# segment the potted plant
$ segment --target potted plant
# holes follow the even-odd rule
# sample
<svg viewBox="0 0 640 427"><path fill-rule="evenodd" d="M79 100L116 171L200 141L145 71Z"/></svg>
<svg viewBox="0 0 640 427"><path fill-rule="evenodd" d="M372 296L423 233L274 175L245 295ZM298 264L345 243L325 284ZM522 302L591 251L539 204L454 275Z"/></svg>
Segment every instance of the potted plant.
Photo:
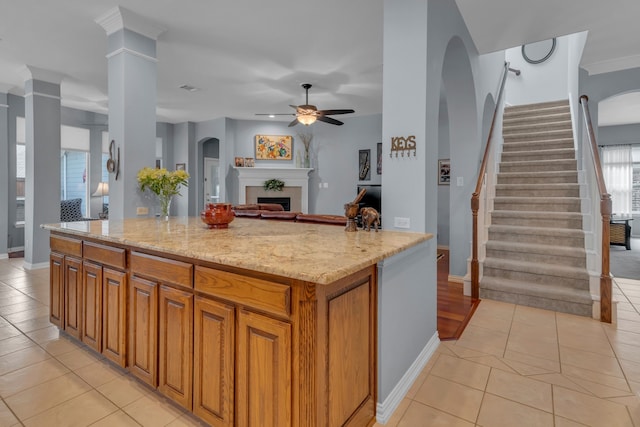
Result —
<svg viewBox="0 0 640 427"><path fill-rule="evenodd" d="M282 191L285 184L284 182L276 178L271 179L267 180L263 183L263 187L265 191Z"/></svg>

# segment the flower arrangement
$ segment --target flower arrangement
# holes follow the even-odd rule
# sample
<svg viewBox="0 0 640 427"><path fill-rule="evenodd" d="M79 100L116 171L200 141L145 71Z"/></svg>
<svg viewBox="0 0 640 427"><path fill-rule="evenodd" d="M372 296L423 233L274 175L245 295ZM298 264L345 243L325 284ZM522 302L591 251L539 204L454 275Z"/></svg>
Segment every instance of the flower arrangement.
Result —
<svg viewBox="0 0 640 427"><path fill-rule="evenodd" d="M266 180L263 184L263 187L265 191L282 191L285 184L284 182L278 179L275 178L273 179Z"/></svg>
<svg viewBox="0 0 640 427"><path fill-rule="evenodd" d="M176 195L180 195L180 185L188 186L188 180L190 175L184 170L169 171L165 168L157 169L146 167L137 172L137 181L142 192L148 189L158 196L160 203L162 216L167 218L169 214L169 210L172 196Z"/></svg>

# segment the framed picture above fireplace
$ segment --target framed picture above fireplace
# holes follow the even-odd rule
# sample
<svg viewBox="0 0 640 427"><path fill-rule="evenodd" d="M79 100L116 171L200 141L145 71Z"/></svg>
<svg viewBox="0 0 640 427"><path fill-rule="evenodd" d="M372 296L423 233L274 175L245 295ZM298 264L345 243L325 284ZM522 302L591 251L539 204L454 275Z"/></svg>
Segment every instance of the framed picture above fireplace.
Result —
<svg viewBox="0 0 640 427"><path fill-rule="evenodd" d="M292 160L292 135L256 135L255 140L255 156L256 160Z"/></svg>

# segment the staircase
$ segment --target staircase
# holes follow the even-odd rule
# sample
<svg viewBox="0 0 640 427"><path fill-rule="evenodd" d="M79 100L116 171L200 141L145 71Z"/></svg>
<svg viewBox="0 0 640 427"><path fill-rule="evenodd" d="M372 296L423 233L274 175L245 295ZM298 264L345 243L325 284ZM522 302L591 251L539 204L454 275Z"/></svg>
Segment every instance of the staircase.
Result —
<svg viewBox="0 0 640 427"><path fill-rule="evenodd" d="M483 276L480 282L480 297L592 317L592 299L590 294L582 222L580 191L573 139L571 116L568 101L507 107L504 114L503 127L504 146L497 181L494 204L483 266Z"/></svg>

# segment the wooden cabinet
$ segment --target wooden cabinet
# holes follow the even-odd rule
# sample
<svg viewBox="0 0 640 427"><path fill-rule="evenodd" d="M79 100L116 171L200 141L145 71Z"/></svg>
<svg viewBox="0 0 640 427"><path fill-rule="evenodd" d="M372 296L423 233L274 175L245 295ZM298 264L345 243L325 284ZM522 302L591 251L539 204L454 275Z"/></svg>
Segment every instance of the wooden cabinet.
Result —
<svg viewBox="0 0 640 427"><path fill-rule="evenodd" d="M192 398L193 324L193 293L161 285L159 295L159 384L158 389L165 395L190 411L192 408Z"/></svg>
<svg viewBox="0 0 640 427"><path fill-rule="evenodd" d="M103 281L102 266L88 261L83 261L83 268L82 292L83 298L83 315L82 319L83 323L82 341L97 352L102 352L102 285Z"/></svg>
<svg viewBox="0 0 640 427"><path fill-rule="evenodd" d="M50 322L59 328L64 330L64 255L53 252L50 255L50 294L49 298L50 316Z"/></svg>
<svg viewBox="0 0 640 427"><path fill-rule="evenodd" d="M196 297L194 305L194 359L193 412L213 427L230 427L234 425L234 376L235 336L235 308L231 305L201 297Z"/></svg>
<svg viewBox="0 0 640 427"><path fill-rule="evenodd" d="M241 310L238 316L236 382L237 392L236 413L238 426L285 427L292 425L291 383L292 379L291 345L291 324L245 310Z"/></svg>
<svg viewBox="0 0 640 427"><path fill-rule="evenodd" d="M130 306L129 323L129 368L131 373L138 378L153 387L158 387L158 372L157 368L158 346L158 284L133 275L130 281L129 302Z"/></svg>
<svg viewBox="0 0 640 427"><path fill-rule="evenodd" d="M80 340L82 332L82 317L83 313L82 302L82 260L74 257L65 256L64 263L64 329L70 335Z"/></svg>
<svg viewBox="0 0 640 427"><path fill-rule="evenodd" d="M102 293L103 301L102 334L103 352L104 356L122 367L126 367L126 309L127 275L125 272L117 271L110 268L103 267L103 289Z"/></svg>

